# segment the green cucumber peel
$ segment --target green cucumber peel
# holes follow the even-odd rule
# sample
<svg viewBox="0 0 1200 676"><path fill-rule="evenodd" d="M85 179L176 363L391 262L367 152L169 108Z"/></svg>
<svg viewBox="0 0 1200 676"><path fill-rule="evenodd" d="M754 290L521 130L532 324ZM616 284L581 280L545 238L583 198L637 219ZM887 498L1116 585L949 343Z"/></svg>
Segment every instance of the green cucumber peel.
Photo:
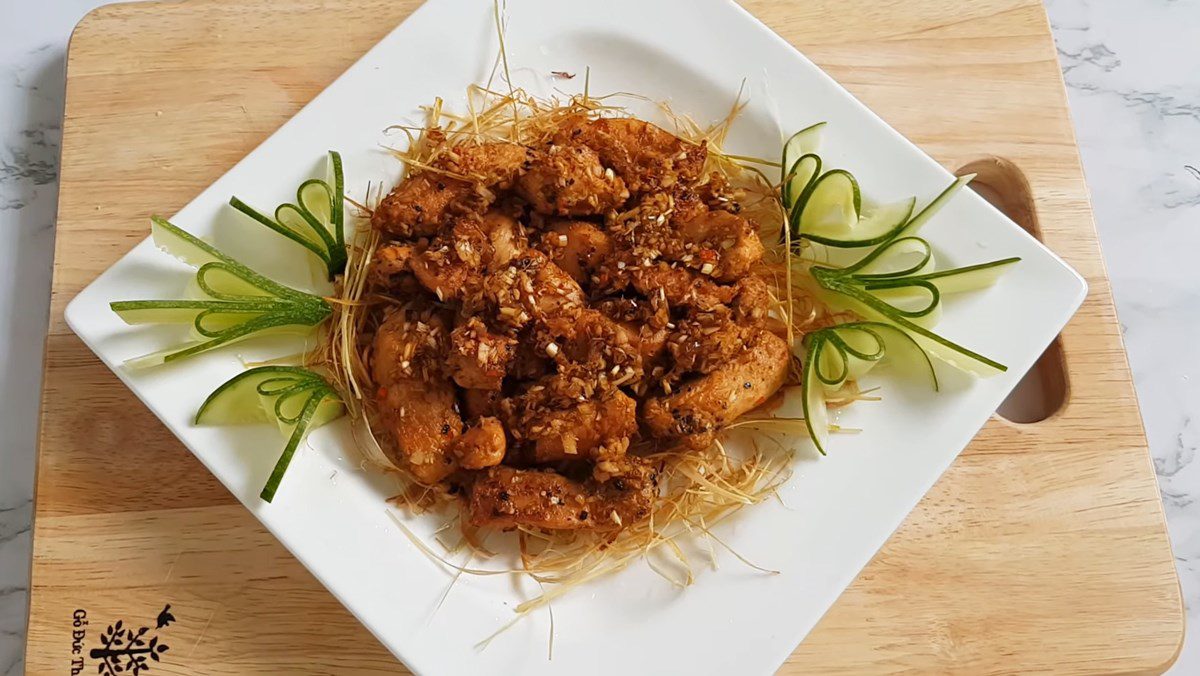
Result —
<svg viewBox="0 0 1200 676"><path fill-rule="evenodd" d="M798 159L807 154L814 154L819 149L821 133L827 123L819 122L802 129L791 136L783 145L781 161L781 182L786 181L793 166Z"/></svg>
<svg viewBox="0 0 1200 676"><path fill-rule="evenodd" d="M343 400L334 387L322 375L300 367L271 365L250 369L233 377L213 391L197 411L193 424L241 424L275 422L288 440L260 495L264 501L271 503L296 451L308 432L343 415L345 411Z"/></svg>
<svg viewBox="0 0 1200 676"><path fill-rule="evenodd" d="M812 268L813 277L822 288L851 299L860 314L891 324L908 333L924 350L962 370L982 376L987 376L1006 371L1007 367L1000 363L943 337L916 323L913 319L930 313L938 307L940 300L940 293L932 283L920 280L913 285L930 291L933 301L919 311L904 311L879 298L866 289L866 285L839 269L819 267Z"/></svg>
<svg viewBox="0 0 1200 676"><path fill-rule="evenodd" d="M1020 261L1020 256L1007 258L958 268L911 276L908 280L927 282L934 285L941 294L956 293L974 290L988 286L996 281L1005 268Z"/></svg>
<svg viewBox="0 0 1200 676"><path fill-rule="evenodd" d="M933 389L937 391L939 387L936 371L929 356L913 338L904 331L889 323L877 321L855 321L820 329L806 335L804 339L806 350L801 377L803 415L811 440L822 455L826 454L824 446L829 434L828 412L825 404L827 395L837 391L849 381L857 379L886 358L903 366L916 368L928 374ZM865 339L870 348L863 349ZM827 369L831 366L837 369L832 372Z"/></svg>
<svg viewBox="0 0 1200 676"><path fill-rule="evenodd" d="M862 210L861 192L856 179L850 172L840 169L834 169L825 172L810 182L792 208L789 218L794 238L811 238L810 234L820 231L848 230L859 221Z"/></svg>
<svg viewBox="0 0 1200 676"><path fill-rule="evenodd" d="M807 196L809 188L821 173L822 161L820 157L812 152L798 158L787 173L782 184L781 193L785 210L796 210L798 204L802 204L802 198Z"/></svg>
<svg viewBox="0 0 1200 676"><path fill-rule="evenodd" d="M325 321L332 313L332 307L323 298L282 285L258 273L212 246L160 217L154 216L152 220L152 236L156 244L181 260L198 268L195 278L199 289L208 298L195 300L141 300L112 302L109 307L127 323L190 323L198 340L132 359L126 362L132 368L143 368L176 361L264 333L307 331Z"/></svg>
<svg viewBox="0 0 1200 676"><path fill-rule="evenodd" d="M320 260L330 281L343 272L347 263L347 254L345 238L344 208L345 194L342 161L339 153L332 151L328 152L327 174L326 179L308 179L297 188L295 203L280 204L271 216L262 213L235 196L230 199L231 206L260 224L304 247Z"/></svg>
<svg viewBox="0 0 1200 676"><path fill-rule="evenodd" d="M824 385L817 380L817 360L825 342L821 336L817 335L810 340L805 340L808 347L808 355L803 363L801 377L802 399L802 412L807 431L816 448L821 455L827 455L824 445L829 433L829 424Z"/></svg>
<svg viewBox="0 0 1200 676"><path fill-rule="evenodd" d="M850 172L838 169L822 172L822 159L814 153L820 124L793 134L783 149L780 197L786 215L783 238L843 249L867 248L866 255L842 268L827 264L805 266L819 289L829 294L828 303L857 313L863 319L814 331L805 336L801 380L803 413L810 437L822 456L830 429L826 397L863 375L882 360L917 367L928 373L935 391L939 386L932 356L965 372L985 377L1008 370L1005 365L933 332L932 327L940 317L942 295L987 287L1020 258L1013 257L947 270L936 270L932 246L917 234L974 176L960 176L918 211L915 198L864 207L858 182Z"/></svg>
<svg viewBox="0 0 1200 676"><path fill-rule="evenodd" d="M973 178L974 174L959 177L919 211L914 214L917 199L913 197L891 203L863 208L859 186L853 175L844 170L832 170L810 181L798 197L788 173L781 189L781 196L794 241L805 239L834 248L861 248L884 244L894 240L912 236L943 208L947 202ZM833 182L841 178L840 182L825 183L827 175Z"/></svg>
<svg viewBox="0 0 1200 676"><path fill-rule="evenodd" d="M888 237L886 241L914 235L935 215L964 187L974 178L974 173L958 177L919 212Z"/></svg>

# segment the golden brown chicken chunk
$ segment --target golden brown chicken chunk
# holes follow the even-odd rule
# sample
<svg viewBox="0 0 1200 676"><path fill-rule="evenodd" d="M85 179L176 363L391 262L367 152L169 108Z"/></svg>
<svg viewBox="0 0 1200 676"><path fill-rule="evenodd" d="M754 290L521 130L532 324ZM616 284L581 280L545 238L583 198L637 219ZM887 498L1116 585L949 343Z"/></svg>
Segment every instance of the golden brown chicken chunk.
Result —
<svg viewBox="0 0 1200 676"><path fill-rule="evenodd" d="M515 356L517 342L515 338L491 332L479 318L471 317L451 331L450 347L447 365L450 373L459 387L482 390L499 390L503 380Z"/></svg>
<svg viewBox="0 0 1200 676"><path fill-rule="evenodd" d="M623 204L629 198L629 192L624 183L612 170L605 170L596 152L584 145L570 144L566 145L552 145L545 151L538 154L528 170L519 179L516 187L518 194L528 200L536 211L543 214L561 216L578 216L603 214Z"/></svg>
<svg viewBox="0 0 1200 676"><path fill-rule="evenodd" d="M545 318L536 329L533 336L539 346L557 362L560 373L583 379L596 385L598 389L608 389L610 385L618 386L639 380L643 374L639 346L634 343L634 334L598 310L587 308L565 315Z"/></svg>
<svg viewBox="0 0 1200 676"><path fill-rule="evenodd" d="M508 417L509 428L515 439L532 446L522 458L529 462L540 464L568 460L596 460L617 458L625 454L629 438L637 431L636 402L617 389L606 396L586 400L564 408L553 408L545 405L545 399L535 393L506 402L511 412Z"/></svg>
<svg viewBox="0 0 1200 676"><path fill-rule="evenodd" d="M483 299L497 312L496 321L501 325L516 329L523 327L532 320L558 316L573 312L583 307L585 299L579 284L537 249L527 249L486 278L483 285Z"/></svg>
<svg viewBox="0 0 1200 676"><path fill-rule="evenodd" d="M485 143L467 143L458 145L444 152L434 163L435 167L466 177L486 187L501 190L510 188L517 177L529 168L532 157L531 151L523 145L507 142L489 142Z"/></svg>
<svg viewBox="0 0 1200 676"><path fill-rule="evenodd" d="M371 222L373 228L397 237L405 238L428 237L437 234L445 219L459 207L464 207L472 197L477 197L474 187L469 183L430 172L424 172L410 177L403 181L384 198L372 213Z"/></svg>
<svg viewBox="0 0 1200 676"><path fill-rule="evenodd" d="M667 349L672 358L674 366L673 372L680 375L688 373L710 373L734 359L745 347L747 338L751 331L722 315L708 315L693 319L679 320L676 330L667 342Z"/></svg>
<svg viewBox="0 0 1200 676"><path fill-rule="evenodd" d="M757 324L766 320L773 303L768 285L760 276L748 275L736 283L737 293L731 304L734 314L734 318L741 322L752 324Z"/></svg>
<svg viewBox="0 0 1200 676"><path fill-rule="evenodd" d="M379 388L378 412L382 425L380 445L386 456L397 466L407 470L422 483L432 486L455 471L457 464L449 449L462 431L462 421L456 409L456 395L454 385L448 381L438 380L429 383L416 379L401 379Z"/></svg>
<svg viewBox="0 0 1200 676"><path fill-rule="evenodd" d="M491 211L484 215L480 227L486 235L490 246L489 257L487 264L489 269L496 269L507 264L528 247L528 242L522 226L517 220L510 216L497 211Z"/></svg>
<svg viewBox="0 0 1200 676"><path fill-rule="evenodd" d="M612 243L610 237L596 225L586 221L559 221L552 224L542 238L539 248L556 264L566 272L582 286L588 286L592 274L600 264L612 251Z"/></svg>
<svg viewBox="0 0 1200 676"><path fill-rule="evenodd" d="M368 283L372 289L386 292L401 298L410 298L422 295L421 286L412 273L410 262L417 252L414 246L391 243L379 247L374 254L368 273Z"/></svg>
<svg viewBox="0 0 1200 676"><path fill-rule="evenodd" d="M485 262L490 258L491 247L487 234L482 230L480 221L476 216L457 219L448 235L435 239L426 250L412 257L410 266L418 281L441 301L460 299L482 286Z"/></svg>
<svg viewBox="0 0 1200 676"><path fill-rule="evenodd" d="M389 244L381 247L376 250L369 273L379 280L381 286L389 286L390 277L410 272L409 263L415 252L415 248L409 245Z"/></svg>
<svg viewBox="0 0 1200 676"><path fill-rule="evenodd" d="M558 136L559 142L581 144L595 150L604 165L612 168L633 193L643 193L694 181L701 175L707 155L707 146L689 143L650 123L632 118L604 118L592 120L579 120L567 126Z"/></svg>
<svg viewBox="0 0 1200 676"><path fill-rule="evenodd" d="M498 419L490 417L480 418L476 424L464 432L451 443L450 452L458 461L460 467L469 470L475 470L498 465L504 460L507 444L505 430Z"/></svg>
<svg viewBox="0 0 1200 676"><path fill-rule="evenodd" d="M435 379L443 375L442 366L445 359L449 336L447 314L443 311L416 302L396 309L387 315L375 335L371 355L371 369L375 384L384 386L401 379Z"/></svg>
<svg viewBox="0 0 1200 676"><path fill-rule="evenodd" d="M381 425L381 448L390 460L399 467L406 469L422 483L435 484L453 472L458 465L448 449L462 431L462 421L457 409L456 391L452 383L434 373L439 356L444 353L444 323L436 314L401 311L392 314L377 330L372 349L372 375L377 388L377 408Z"/></svg>
<svg viewBox="0 0 1200 676"><path fill-rule="evenodd" d="M449 217L466 212L481 211L494 199L490 189L508 187L519 174L526 169L529 158L527 149L516 144L497 142L457 146L434 163L435 168L471 179L465 180L436 171L421 171L401 182L384 198L372 214L371 224L374 228L401 238L434 236Z"/></svg>
<svg viewBox="0 0 1200 676"><path fill-rule="evenodd" d="M718 429L763 403L784 384L790 364L790 350L784 340L762 329L755 329L741 353L709 374L688 382L671 394L649 398L643 405L642 420L648 430L656 437L664 439L677 439L691 448L702 448L711 444Z"/></svg>
<svg viewBox="0 0 1200 676"><path fill-rule="evenodd" d="M582 481L576 481L550 470L518 469L502 466L490 468L474 481L470 488L469 507L471 525L505 528L520 526L554 529L572 529L595 528L616 530L644 519L650 514L657 491L657 473L653 465L638 458L630 457L617 464L616 472L603 481L592 478Z"/></svg>
<svg viewBox="0 0 1200 676"><path fill-rule="evenodd" d="M663 261L648 267L633 269L629 274L630 283L638 292L650 298L659 294L672 306L684 306L706 311L721 309L735 298L738 290L733 286L718 284L710 278L695 271L671 266Z"/></svg>
<svg viewBox="0 0 1200 676"><path fill-rule="evenodd" d="M660 192L646 195L631 208L615 216L611 228L616 245L624 256L626 265L647 265L660 258L701 273L721 282L733 282L748 274L754 265L762 259L764 248L753 223L725 210L709 210L702 205L681 211L682 202L671 193Z"/></svg>
<svg viewBox="0 0 1200 676"><path fill-rule="evenodd" d="M749 273L753 265L760 261L764 253L764 247L753 225L746 219L726 211L708 211L674 224L680 237L687 245L688 253L693 253L691 268L699 266L702 273L724 282L735 281Z"/></svg>

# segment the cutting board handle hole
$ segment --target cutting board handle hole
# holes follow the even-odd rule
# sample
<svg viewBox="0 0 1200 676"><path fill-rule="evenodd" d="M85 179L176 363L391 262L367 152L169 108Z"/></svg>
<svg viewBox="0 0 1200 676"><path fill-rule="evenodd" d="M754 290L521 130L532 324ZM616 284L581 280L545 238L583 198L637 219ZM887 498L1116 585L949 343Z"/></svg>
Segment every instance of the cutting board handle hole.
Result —
<svg viewBox="0 0 1200 676"><path fill-rule="evenodd" d="M1028 424L1046 420L1062 409L1068 398L1069 386L1060 338L1056 337L997 410L999 416L1010 422ZM1040 241L1042 238L1030 186L1022 171L1011 160L990 156L971 161L957 170L956 175L975 173L976 177L969 185L977 193Z"/></svg>

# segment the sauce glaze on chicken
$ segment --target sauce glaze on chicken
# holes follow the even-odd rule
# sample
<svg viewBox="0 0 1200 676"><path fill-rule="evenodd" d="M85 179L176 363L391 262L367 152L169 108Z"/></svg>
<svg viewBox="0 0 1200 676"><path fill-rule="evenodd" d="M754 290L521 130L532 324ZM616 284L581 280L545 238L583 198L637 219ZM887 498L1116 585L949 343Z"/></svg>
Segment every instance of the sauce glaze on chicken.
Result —
<svg viewBox="0 0 1200 676"><path fill-rule="evenodd" d="M707 150L637 118L568 117L536 144L435 140L443 145L429 169L415 171L383 199L372 215L372 226L385 236L371 267L372 293L387 298L369 351L379 443L390 460L424 484L443 487L463 497L471 525L555 529L618 529L648 517L658 494L658 468L630 448L704 448L722 428L771 397L785 382L791 361L788 343L768 329L769 286L753 271L765 252L753 223L743 217L734 193L718 173L704 174Z"/></svg>

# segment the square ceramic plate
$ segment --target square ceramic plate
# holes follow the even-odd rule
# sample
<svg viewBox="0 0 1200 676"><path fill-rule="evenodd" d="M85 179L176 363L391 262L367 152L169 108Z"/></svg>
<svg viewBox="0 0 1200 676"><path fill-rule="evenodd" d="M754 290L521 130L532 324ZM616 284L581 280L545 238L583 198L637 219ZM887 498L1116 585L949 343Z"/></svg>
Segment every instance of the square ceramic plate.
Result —
<svg viewBox="0 0 1200 676"><path fill-rule="evenodd" d="M779 496L720 525L720 535L742 555L780 574L767 576L721 554L717 571L698 560L696 584L681 592L639 564L555 601L554 660L547 660L548 614L535 612L482 650L475 645L511 618L516 603L538 592L526 579L462 576L438 608L451 576L415 548L385 513L384 499L394 488L388 479L360 469L343 422L318 430L294 462L273 505L256 497L275 460L282 441L271 427L195 428L189 422L204 395L243 368L240 359L294 353L299 345L248 343L157 370L133 372L120 366L125 359L164 347L180 337L161 327L130 329L107 309L111 300L180 297L191 271L144 241L82 292L65 311L70 326L206 465L376 636L413 670L425 673L768 673L779 666L944 471L1076 310L1086 292L1082 278L975 194L964 190L924 230L945 266L1019 255L1024 260L993 288L950 300L938 331L1009 365L1009 372L987 380L955 379L940 395L883 380L885 399L852 407L840 422L865 431L833 438L829 457L818 458L800 438L793 476ZM885 201L914 194L927 200L952 180L947 172L880 120L798 52L730 0L609 0L593 3L523 0L510 6L507 45L515 77L533 89L579 92L584 78L547 82L549 71L591 72L591 93L629 91L663 99L702 122L723 118L744 79L751 101L727 144L732 151L771 158L777 154L782 132L829 120L822 150L829 163L854 171L869 194ZM498 52L490 0L430 0L282 128L170 220L285 283L311 285L300 250L235 215L226 203L232 194L264 207L290 200L298 182L318 172L328 148L342 151L350 193L360 199L368 181L395 182L400 168L380 147L403 140L383 133L389 124L420 119L417 107L439 96L461 106L467 84L487 80ZM441 521L430 516L407 519L414 532L427 536Z"/></svg>

